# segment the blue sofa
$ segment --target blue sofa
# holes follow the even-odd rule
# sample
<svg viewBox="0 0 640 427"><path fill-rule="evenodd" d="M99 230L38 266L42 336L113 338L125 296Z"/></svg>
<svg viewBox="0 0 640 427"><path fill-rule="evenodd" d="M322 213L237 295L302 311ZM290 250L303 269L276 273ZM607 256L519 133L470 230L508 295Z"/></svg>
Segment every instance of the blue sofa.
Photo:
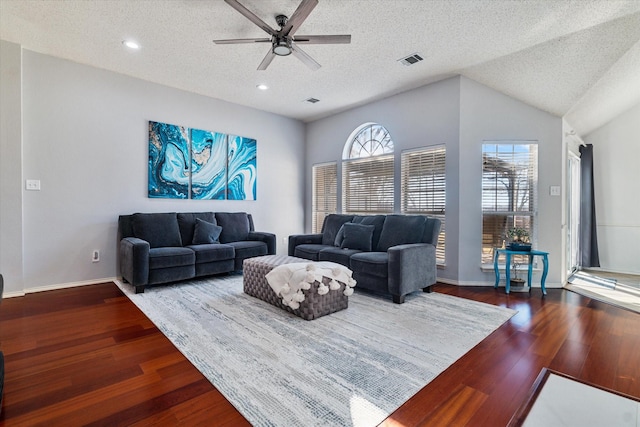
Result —
<svg viewBox="0 0 640 427"><path fill-rule="evenodd" d="M119 216L119 252L120 272L123 280L134 286L136 293L144 292L145 286L174 282L191 278L242 270L243 259L259 256L276 254L276 239L275 234L255 231L252 216L244 212L228 213L201 212L197 213L174 213L138 213Z"/></svg>
<svg viewBox="0 0 640 427"><path fill-rule="evenodd" d="M288 255L315 261L328 261L335 262L350 268L357 283L356 289L365 289L391 295L394 302L400 304L404 302L406 295L418 290L430 292L432 285L436 283L436 264L435 251L441 224L440 219L419 215L383 215L365 216L338 214L331 214L325 217L321 233L289 236Z"/></svg>

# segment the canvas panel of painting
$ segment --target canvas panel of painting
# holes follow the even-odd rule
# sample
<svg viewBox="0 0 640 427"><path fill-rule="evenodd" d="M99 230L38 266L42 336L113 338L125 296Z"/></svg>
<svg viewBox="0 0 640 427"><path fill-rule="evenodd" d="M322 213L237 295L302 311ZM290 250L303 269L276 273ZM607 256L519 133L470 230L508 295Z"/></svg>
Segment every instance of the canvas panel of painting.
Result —
<svg viewBox="0 0 640 427"><path fill-rule="evenodd" d="M232 135L228 135L227 166L228 164L227 199L232 200L256 200L257 174L256 164L257 152L257 143L255 139Z"/></svg>
<svg viewBox="0 0 640 427"><path fill-rule="evenodd" d="M149 154L148 171L149 175L148 184L148 194L150 198L162 198L185 199L189 198L189 174L190 154L188 131L186 127L169 124L149 121Z"/></svg>
<svg viewBox="0 0 640 427"><path fill-rule="evenodd" d="M227 178L227 136L220 133L195 129L191 129L191 198L205 200L218 200L225 199Z"/></svg>

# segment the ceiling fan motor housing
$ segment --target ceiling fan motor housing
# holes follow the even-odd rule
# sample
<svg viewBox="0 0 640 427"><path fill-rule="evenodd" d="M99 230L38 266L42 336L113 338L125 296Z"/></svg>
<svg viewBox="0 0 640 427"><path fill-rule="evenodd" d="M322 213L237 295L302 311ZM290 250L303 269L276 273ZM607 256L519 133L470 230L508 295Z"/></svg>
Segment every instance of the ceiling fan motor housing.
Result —
<svg viewBox="0 0 640 427"><path fill-rule="evenodd" d="M275 17L277 25L282 28L283 27L285 26L288 20L288 17L284 15L280 14Z"/></svg>
<svg viewBox="0 0 640 427"><path fill-rule="evenodd" d="M272 41L272 49L273 53L279 56L286 56L292 54L291 42L289 38L285 36L274 35Z"/></svg>

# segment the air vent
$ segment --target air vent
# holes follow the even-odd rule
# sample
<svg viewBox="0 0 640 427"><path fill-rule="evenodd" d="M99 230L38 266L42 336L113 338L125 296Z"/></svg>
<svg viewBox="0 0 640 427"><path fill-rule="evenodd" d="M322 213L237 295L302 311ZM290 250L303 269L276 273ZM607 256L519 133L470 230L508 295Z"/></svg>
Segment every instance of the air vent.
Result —
<svg viewBox="0 0 640 427"><path fill-rule="evenodd" d="M304 101L307 102L314 104L320 101L321 100L312 97L307 99Z"/></svg>
<svg viewBox="0 0 640 427"><path fill-rule="evenodd" d="M411 55L400 59L397 61L406 66L409 66L417 63L424 60L424 58L420 55L416 53L415 53Z"/></svg>

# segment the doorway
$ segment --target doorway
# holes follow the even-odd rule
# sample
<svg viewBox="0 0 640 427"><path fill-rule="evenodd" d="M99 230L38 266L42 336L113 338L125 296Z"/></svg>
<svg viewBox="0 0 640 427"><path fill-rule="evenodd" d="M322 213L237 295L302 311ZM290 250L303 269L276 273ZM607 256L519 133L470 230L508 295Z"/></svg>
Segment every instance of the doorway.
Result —
<svg viewBox="0 0 640 427"><path fill-rule="evenodd" d="M567 187L569 191L567 193L567 246L566 266L568 278L579 269L580 263L579 233L580 227L580 212L581 172L580 157L571 151L568 153L567 178Z"/></svg>

